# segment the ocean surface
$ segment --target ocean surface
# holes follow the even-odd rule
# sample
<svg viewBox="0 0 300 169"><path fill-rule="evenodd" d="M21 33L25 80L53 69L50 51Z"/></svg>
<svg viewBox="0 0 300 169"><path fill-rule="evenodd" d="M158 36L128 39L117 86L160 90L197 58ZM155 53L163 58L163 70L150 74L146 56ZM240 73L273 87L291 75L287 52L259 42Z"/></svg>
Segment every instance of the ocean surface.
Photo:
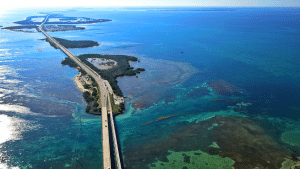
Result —
<svg viewBox="0 0 300 169"><path fill-rule="evenodd" d="M97 8L77 8L72 10L66 9L26 10L20 11L0 12L0 26L15 26L13 22L22 20L29 16L34 16L42 12L60 13L66 16L85 17L100 19L111 19L111 22L80 25L87 29L78 31L49 32L50 36L72 40L96 40L101 46L82 49L69 49L76 55L88 53L111 54L124 54L138 57L140 62L131 62L132 67L142 67L147 70L136 77L123 77L116 79L126 99L126 112L115 117L124 168L231 168L235 160L234 168L241 168L242 164L255 166L280 166L283 158L281 152L288 152L284 157L300 157L300 25L300 8ZM66 57L64 53L51 47L47 42L40 40L46 37L41 33L32 33L16 32L0 29L0 168L51 168L55 169L66 168L102 168L101 117L84 113L86 104L73 79L78 73L75 69L61 65L61 61ZM233 144L242 144L250 160L244 160L244 154L239 152L240 146L235 148ZM252 164L254 156L262 157ZM237 143L229 138L240 138ZM231 157L229 151L237 156ZM228 130L222 129L223 124ZM221 91L217 88L224 87Z"/></svg>

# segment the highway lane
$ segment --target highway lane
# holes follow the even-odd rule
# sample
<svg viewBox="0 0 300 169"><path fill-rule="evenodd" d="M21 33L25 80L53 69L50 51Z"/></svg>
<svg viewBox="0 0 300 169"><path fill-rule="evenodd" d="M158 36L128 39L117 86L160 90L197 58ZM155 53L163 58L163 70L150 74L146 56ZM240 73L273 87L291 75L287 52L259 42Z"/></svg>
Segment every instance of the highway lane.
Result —
<svg viewBox="0 0 300 169"><path fill-rule="evenodd" d="M38 30L42 32L46 37L48 37L51 42L59 48L75 62L79 66L88 74L92 77L94 78L97 83L100 90L101 105L102 115L102 136L103 158L103 168L106 169L110 169L111 167L111 163L110 144L108 119L107 100L108 100L109 113L110 115L112 127L113 136L113 140L115 147L115 153L116 155L118 168L121 169L120 156L118 151L118 147L117 142L115 130L112 113L111 103L110 102L109 93L112 93L112 91L108 91L109 87L111 90L111 87L108 81L102 79L101 76L85 64L78 58L67 49L58 42L43 30L42 27L47 20L49 16L47 16L47 17L43 22L38 28Z"/></svg>
<svg viewBox="0 0 300 169"><path fill-rule="evenodd" d="M115 154L116 158L117 165L119 169L121 169L122 168L121 163L119 152L118 146L116 133L115 128L114 120L113 117L111 104L109 94L108 96L108 103L109 103L108 105L109 109L108 109L109 111L108 112L110 116L110 120L111 124L112 134L114 145Z"/></svg>

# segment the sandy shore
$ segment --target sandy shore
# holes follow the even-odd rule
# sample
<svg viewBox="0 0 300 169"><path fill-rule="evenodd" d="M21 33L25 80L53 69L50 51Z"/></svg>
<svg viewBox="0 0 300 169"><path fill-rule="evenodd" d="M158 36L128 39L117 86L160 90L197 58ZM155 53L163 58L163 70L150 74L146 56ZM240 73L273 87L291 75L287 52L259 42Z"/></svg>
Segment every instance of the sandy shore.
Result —
<svg viewBox="0 0 300 169"><path fill-rule="evenodd" d="M87 90L85 89L84 88L84 87L81 81L80 80L81 73L79 73L79 74L75 76L73 80L74 80L76 84L78 89L79 89L83 92Z"/></svg>

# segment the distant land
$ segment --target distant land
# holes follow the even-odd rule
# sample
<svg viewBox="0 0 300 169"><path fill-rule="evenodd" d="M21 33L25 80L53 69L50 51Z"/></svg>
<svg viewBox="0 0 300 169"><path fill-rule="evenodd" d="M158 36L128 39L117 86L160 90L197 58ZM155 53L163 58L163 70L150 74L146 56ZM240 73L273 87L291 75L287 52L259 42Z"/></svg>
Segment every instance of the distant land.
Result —
<svg viewBox="0 0 300 169"><path fill-rule="evenodd" d="M90 47L99 46L99 43L94 41L88 40L75 40L77 41L68 40L60 38L52 37L62 45L67 48L86 48ZM48 38L44 39L41 40L44 40L50 43L50 45L56 49L58 49L57 47L50 42Z"/></svg>
<svg viewBox="0 0 300 169"><path fill-rule="evenodd" d="M125 110L123 94L118 85L116 78L123 76L135 76L146 69L140 68L135 69L129 65L131 61L139 61L136 57L123 55L111 55L89 54L78 55L77 57L84 63L100 75L104 79L108 81L114 94L109 96L112 106L112 111L115 115ZM50 32L64 31L83 30L86 28L82 27L77 27L76 24L88 24L111 21L108 19L94 19L83 17L69 17L59 14L42 14L44 15L32 16L28 16L25 20L12 22L20 26L11 26L0 28L2 29L20 32L34 33L39 32L38 26L44 23L42 27L45 31ZM100 90L97 86L95 79L87 75L87 73L76 64L73 60L67 57L62 62L63 65L68 65L73 68L76 68L80 73L74 79L79 89L83 91L83 97L87 103L86 112L92 114L101 115L101 105L97 102L100 98ZM91 40L69 40L61 38L53 37L60 44L66 48L85 48L99 46L99 43ZM59 48L51 42L48 38L40 39L47 42L56 49Z"/></svg>
<svg viewBox="0 0 300 169"><path fill-rule="evenodd" d="M51 32L62 31L70 31L79 30L83 30L86 28L82 27L78 27L75 25L43 25L43 29L47 32Z"/></svg>
<svg viewBox="0 0 300 169"><path fill-rule="evenodd" d="M95 19L84 17L67 17L63 15L59 14L48 14L50 15L42 14L44 15L36 16L28 16L25 20L13 22L14 23L21 25L19 26L12 26L4 27L1 29L12 30L10 31L33 33L38 31L29 29L37 29L37 25L38 26L43 23L47 16L47 19L43 26L43 29L48 32L65 31L83 30L86 28L82 27L77 27L76 24L90 24L94 23L112 21L108 19Z"/></svg>
<svg viewBox="0 0 300 169"><path fill-rule="evenodd" d="M50 32L65 31L84 30L86 28L82 27L78 27L75 25L44 25L43 28L46 32ZM37 32L37 30L34 30L30 31L25 29L37 29L38 26L12 26L10 27L5 27L1 29L4 29L13 31L22 32Z"/></svg>
<svg viewBox="0 0 300 169"><path fill-rule="evenodd" d="M94 23L111 21L112 20L106 19L95 19L83 17L66 17L60 14L50 14L48 17L46 22L44 23L47 24L89 24ZM18 21L17 21L13 23L24 25L40 25L44 20L45 16L30 16L25 19L26 20Z"/></svg>
<svg viewBox="0 0 300 169"><path fill-rule="evenodd" d="M32 33L33 32L38 32L36 30L37 26L13 26L9 27L4 27L1 29L12 30L10 31L24 32L28 32ZM30 29L34 29L35 30L33 30ZM32 30L31 31L30 31L28 30Z"/></svg>

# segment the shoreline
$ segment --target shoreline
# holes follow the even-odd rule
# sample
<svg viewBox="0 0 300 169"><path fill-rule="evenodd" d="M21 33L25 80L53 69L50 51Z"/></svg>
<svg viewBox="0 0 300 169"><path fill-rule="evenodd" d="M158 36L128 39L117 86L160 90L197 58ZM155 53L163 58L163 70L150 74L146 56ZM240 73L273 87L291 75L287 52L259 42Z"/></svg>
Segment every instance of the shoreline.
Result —
<svg viewBox="0 0 300 169"><path fill-rule="evenodd" d="M78 68L74 68L80 72L75 76L72 79L75 83L77 87L82 93L82 95L84 99L87 104L86 111L86 113L91 114L97 115L101 115L100 111L102 107L99 101L99 96L100 92L98 87L95 86L95 80L91 77L82 73ZM124 111L124 98L119 96L117 96L114 94L110 94L110 98L112 103L112 111L114 115L122 114Z"/></svg>
<svg viewBox="0 0 300 169"><path fill-rule="evenodd" d="M84 89L82 82L80 80L81 74L79 71L79 75L78 73L75 77L72 78L77 86L78 89L83 92L87 91L87 89Z"/></svg>

